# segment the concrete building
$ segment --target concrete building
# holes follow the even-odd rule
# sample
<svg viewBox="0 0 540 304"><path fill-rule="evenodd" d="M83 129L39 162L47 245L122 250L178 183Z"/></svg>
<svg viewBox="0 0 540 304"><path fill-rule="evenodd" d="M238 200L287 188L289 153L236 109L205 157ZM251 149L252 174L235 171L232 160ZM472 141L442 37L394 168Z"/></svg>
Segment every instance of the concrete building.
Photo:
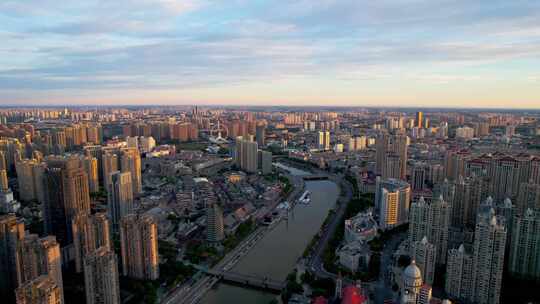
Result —
<svg viewBox="0 0 540 304"><path fill-rule="evenodd" d="M375 238L377 235L378 226L372 215L371 211L359 213L355 216L349 219L345 220L344 231L344 238L347 243L358 241L361 242L368 242Z"/></svg>
<svg viewBox="0 0 540 304"><path fill-rule="evenodd" d="M107 151L103 153L102 158L102 164L103 184L104 186L106 191L108 192L110 191L109 187L111 184L111 174L114 172L119 171L119 163L117 154L110 151Z"/></svg>
<svg viewBox="0 0 540 304"><path fill-rule="evenodd" d="M392 158L398 158L398 169L396 169L399 173L398 179L399 178L404 180L406 178L407 170L408 148L409 142L410 140L408 136L401 134L391 134L383 133L376 138L376 174L382 174L385 169L389 167L386 165L388 156L392 156Z"/></svg>
<svg viewBox="0 0 540 304"><path fill-rule="evenodd" d="M379 212L379 226L383 229L387 229L408 222L410 200L411 196L411 192L410 185L402 180L394 179L382 179L378 177L376 182L375 207Z"/></svg>
<svg viewBox="0 0 540 304"><path fill-rule="evenodd" d="M220 206L216 203L212 203L211 205L207 207L206 213L207 223L207 241L211 243L217 243L221 242L224 238L224 231L223 212Z"/></svg>
<svg viewBox="0 0 540 304"><path fill-rule="evenodd" d="M157 221L152 216L144 215L129 214L122 218L120 224L120 233L123 275L138 279L153 280L159 278L159 266Z"/></svg>
<svg viewBox="0 0 540 304"><path fill-rule="evenodd" d="M253 173L257 172L258 164L257 165L258 157L258 147L257 143L252 141L239 138L238 137L236 141L235 154L235 163L243 170L247 172Z"/></svg>
<svg viewBox="0 0 540 304"><path fill-rule="evenodd" d="M60 246L55 237L51 236L40 238L36 234L31 234L26 236L18 245L17 255L19 266L19 279L21 283L31 281L43 275L47 275L53 280L60 291L60 295L61 303L63 303L63 298L62 263L62 259L60 251Z"/></svg>
<svg viewBox="0 0 540 304"><path fill-rule="evenodd" d="M86 304L120 304L120 293L117 255L107 247L101 247L85 257L84 262L84 275L86 298Z"/></svg>
<svg viewBox="0 0 540 304"><path fill-rule="evenodd" d="M89 190L91 193L94 192L99 192L99 179L98 162L97 158L88 156L87 156L82 159L83 167L85 171L88 176Z"/></svg>
<svg viewBox="0 0 540 304"><path fill-rule="evenodd" d="M520 185L520 189L516 203L516 213L522 215L528 209L536 210L540 210L540 183L527 182Z"/></svg>
<svg viewBox="0 0 540 304"><path fill-rule="evenodd" d="M76 216L75 217L72 222L72 227L74 243L75 257L75 265L77 273L83 271L83 262L85 257L100 247L111 248L110 227L109 220L106 213L97 213L93 215L83 213Z"/></svg>
<svg viewBox="0 0 540 304"><path fill-rule="evenodd" d="M317 146L319 150L326 151L330 150L330 132L328 131L319 131L318 133L317 142Z"/></svg>
<svg viewBox="0 0 540 304"><path fill-rule="evenodd" d="M138 149L130 148L122 150L121 165L121 172L131 172L131 177L133 194L138 195L142 193L142 179L141 162L141 158Z"/></svg>
<svg viewBox="0 0 540 304"><path fill-rule="evenodd" d="M270 174L272 171L272 153L268 151L259 150L258 153L258 162L259 168L262 174Z"/></svg>
<svg viewBox="0 0 540 304"><path fill-rule="evenodd" d="M132 213L134 208L133 201L133 186L131 172L121 172L117 171L111 173L110 179L111 183L109 186L110 191L108 193L108 203L107 207L109 216L111 220L113 228L117 231L121 218L128 214Z"/></svg>
<svg viewBox="0 0 540 304"><path fill-rule="evenodd" d="M79 158L74 157L49 157L46 159L47 165L44 175L45 196L44 215L45 233L49 235L55 235L62 248L72 244L73 240L72 235L72 220L77 214L84 213L90 213L90 201L87 174L81 166ZM75 257L70 256L67 252L63 252L65 258L70 260Z"/></svg>
<svg viewBox="0 0 540 304"><path fill-rule="evenodd" d="M14 290L19 285L20 279L19 281L20 266L18 261L17 248L19 242L24 238L25 232L24 223L16 218L15 214L11 214L7 215L0 215L0 274L0 296L9 302L13 302L15 298Z"/></svg>
<svg viewBox="0 0 540 304"><path fill-rule="evenodd" d="M60 289L55 282L49 275L43 275L25 283L16 289L16 304L63 304L63 297L62 293Z"/></svg>
<svg viewBox="0 0 540 304"><path fill-rule="evenodd" d="M538 210L527 209L523 215L514 216L508 265L508 270L512 275L526 279L539 280L540 278L540 215Z"/></svg>
<svg viewBox="0 0 540 304"><path fill-rule="evenodd" d="M473 298L474 294L473 267L473 255L466 252L465 246L463 244L457 249L450 249L448 252L448 260L446 270L445 292L449 295L451 299L466 301Z"/></svg>
<svg viewBox="0 0 540 304"><path fill-rule="evenodd" d="M408 240L411 245L417 242L421 242L426 237L427 241L435 246L436 250L436 254L435 255L437 264L445 264L448 242L448 237L450 222L450 217L451 209L448 203L443 200L442 196L429 203L425 201L422 196L418 201L411 204L409 223L409 233Z"/></svg>
<svg viewBox="0 0 540 304"><path fill-rule="evenodd" d="M424 282L430 285L433 285L435 272L436 256L437 252L436 248L433 244L429 243L427 237L426 236L420 241L416 241L410 245L410 255L413 260L415 260L416 264L422 272L422 278Z"/></svg>
<svg viewBox="0 0 540 304"><path fill-rule="evenodd" d="M421 271L416 264L414 260L412 260L410 265L403 270L400 294L401 295L400 300L400 304L417 304L423 284Z"/></svg>

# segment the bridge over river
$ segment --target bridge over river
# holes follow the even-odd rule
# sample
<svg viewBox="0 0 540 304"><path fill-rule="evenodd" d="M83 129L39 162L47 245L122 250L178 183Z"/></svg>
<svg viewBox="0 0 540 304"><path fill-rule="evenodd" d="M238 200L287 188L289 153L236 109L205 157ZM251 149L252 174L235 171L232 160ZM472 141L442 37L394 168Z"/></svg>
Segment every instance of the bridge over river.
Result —
<svg viewBox="0 0 540 304"><path fill-rule="evenodd" d="M261 289L277 293L280 293L283 288L285 288L286 283L282 281L274 280L267 277L263 277L252 275L238 273L230 271L226 271L218 272L210 270L205 272L208 274L214 276L225 282L233 283L242 285L254 288Z"/></svg>

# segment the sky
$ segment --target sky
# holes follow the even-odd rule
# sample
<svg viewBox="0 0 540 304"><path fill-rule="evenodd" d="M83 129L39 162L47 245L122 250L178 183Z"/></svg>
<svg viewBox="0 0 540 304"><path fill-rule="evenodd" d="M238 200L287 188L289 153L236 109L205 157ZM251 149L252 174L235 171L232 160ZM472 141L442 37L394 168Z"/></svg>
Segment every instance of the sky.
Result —
<svg viewBox="0 0 540 304"><path fill-rule="evenodd" d="M194 104L394 106L540 108L540 1L504 0L287 0L283 1L241 0L214 1L205 0L0 0L0 105L129 104Z"/></svg>

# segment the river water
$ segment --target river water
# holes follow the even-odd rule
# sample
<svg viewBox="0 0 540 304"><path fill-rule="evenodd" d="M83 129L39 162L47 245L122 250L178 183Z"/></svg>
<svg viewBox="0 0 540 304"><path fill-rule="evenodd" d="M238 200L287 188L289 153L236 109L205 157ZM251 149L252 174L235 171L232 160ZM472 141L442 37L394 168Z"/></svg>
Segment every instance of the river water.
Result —
<svg viewBox="0 0 540 304"><path fill-rule="evenodd" d="M297 204L289 215L288 220L283 220L258 243L233 269L234 272L263 276L278 280L285 280L286 276L292 271L298 259L303 253L307 245L320 228L330 209L334 207L339 194L339 190L336 184L331 181L325 180L321 181L306 181L306 189L311 192L311 203L307 205ZM272 294L226 284L219 284L216 289L212 290L206 294L200 303L207 304L249 304L258 303L267 304L276 296ZM298 175L310 175L307 172L287 167L291 174Z"/></svg>

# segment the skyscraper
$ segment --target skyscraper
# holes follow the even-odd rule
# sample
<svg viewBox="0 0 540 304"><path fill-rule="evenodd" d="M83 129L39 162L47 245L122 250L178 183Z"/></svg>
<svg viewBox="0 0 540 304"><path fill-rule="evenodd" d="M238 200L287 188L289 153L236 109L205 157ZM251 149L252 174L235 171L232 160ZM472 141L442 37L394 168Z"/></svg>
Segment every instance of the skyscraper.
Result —
<svg viewBox="0 0 540 304"><path fill-rule="evenodd" d="M427 238L425 235L422 240L412 243L410 247L411 249L411 258L416 261L416 264L420 269L422 273L422 278L424 282L430 285L433 285L434 279L436 259L437 252L436 248L433 244L429 243Z"/></svg>
<svg viewBox="0 0 540 304"><path fill-rule="evenodd" d="M75 254L75 264L77 273L83 271L83 263L84 257L101 247L111 248L110 229L109 219L105 213L97 213L93 215L82 213L74 217L72 224Z"/></svg>
<svg viewBox="0 0 540 304"><path fill-rule="evenodd" d="M415 126L419 128L423 128L424 126L423 116L423 112L419 111L417 113L416 111Z"/></svg>
<svg viewBox="0 0 540 304"><path fill-rule="evenodd" d="M62 264L62 259L60 251L60 247L54 236L48 236L40 239L36 234L31 234L26 236L19 244L18 249L18 259L20 269L19 278L22 283L31 281L43 275L47 275L53 280L60 291L60 298L63 303L63 286L61 266Z"/></svg>
<svg viewBox="0 0 540 304"><path fill-rule="evenodd" d="M128 276L133 278L154 280L159 277L158 250L157 242L158 242L157 224L154 218L149 215L143 215L129 214L122 218L120 224L120 235L123 272L124 276Z"/></svg>
<svg viewBox="0 0 540 304"><path fill-rule="evenodd" d="M439 198L434 200L430 203L425 202L423 197L418 201L411 204L409 223L409 244L413 244L422 240L426 236L428 241L434 245L436 249L436 255L435 255L437 264L445 264L448 242L448 235L450 220L450 215L451 209L448 203L443 200L442 195Z"/></svg>
<svg viewBox="0 0 540 304"><path fill-rule="evenodd" d="M72 244L72 228L71 224L74 216L80 213L90 213L90 201L87 175L82 167L78 158L72 157L48 157L46 161L48 166L44 175L45 202L44 207L44 216L45 232L50 235L55 235L61 246L65 247ZM75 257L71 257L64 251L64 258L70 260Z"/></svg>
<svg viewBox="0 0 540 304"><path fill-rule="evenodd" d="M252 141L239 138L238 137L236 141L235 154L235 159L236 163L241 169L251 173L257 172L258 151L258 147L257 143Z"/></svg>
<svg viewBox="0 0 540 304"><path fill-rule="evenodd" d="M526 279L531 279L536 280L540 279L540 216L539 211L534 211L531 209L527 209L523 215L515 216L513 224L510 250L509 255L508 270L512 275Z"/></svg>
<svg viewBox="0 0 540 304"><path fill-rule="evenodd" d="M111 173L118 171L119 171L119 165L118 158L117 154L110 151L107 151L103 153L102 158L102 162L103 184L107 192L111 191L110 190L109 187L111 184Z"/></svg>
<svg viewBox="0 0 540 304"><path fill-rule="evenodd" d="M141 158L138 149L130 148L122 150L121 167L122 172L131 172L131 179L133 186L132 188L135 195L138 195L142 193L142 187Z"/></svg>
<svg viewBox="0 0 540 304"><path fill-rule="evenodd" d="M16 291L16 298L17 304L63 304L63 298L61 290L56 283L50 276L46 275L42 275L32 280L27 282L19 287Z"/></svg>
<svg viewBox="0 0 540 304"><path fill-rule="evenodd" d="M448 251L448 258L446 270L445 292L453 299L455 299L467 301L474 298L473 263L473 255L466 252L465 246L463 244L457 249L452 249Z"/></svg>
<svg viewBox="0 0 540 304"><path fill-rule="evenodd" d="M491 213L479 216L475 231L473 258L474 298L470 301L481 304L496 304L500 303L500 292L502 280L504 258L507 232L503 221Z"/></svg>
<svg viewBox="0 0 540 304"><path fill-rule="evenodd" d="M20 271L17 250L18 243L24 238L25 231L23 222L18 220L15 215L10 214L8 215L0 215L0 295L3 299L7 299L8 302L15 299L14 289L18 286L20 281L18 275Z"/></svg>
<svg viewBox="0 0 540 304"><path fill-rule="evenodd" d="M384 229L390 228L407 222L409 214L410 196L411 192L409 184L401 180L395 179L385 179L377 178L375 204L376 209L379 210L379 220L381 228Z"/></svg>
<svg viewBox="0 0 540 304"><path fill-rule="evenodd" d="M516 203L516 210L518 214L522 214L528 209L536 210L540 210L540 184L529 182L527 183L523 183L520 185L520 189Z"/></svg>
<svg viewBox="0 0 540 304"><path fill-rule="evenodd" d="M256 126L256 140L259 147L262 148L265 146L266 126L266 125L262 123L258 123Z"/></svg>
<svg viewBox="0 0 540 304"><path fill-rule="evenodd" d="M119 172L118 171L111 173L109 180L111 181L111 185L109 185L108 200L108 212L114 229L117 231L118 226L122 217L128 214L132 213L134 207L133 204L133 185L130 172Z"/></svg>
<svg viewBox="0 0 540 304"><path fill-rule="evenodd" d="M209 206L207 206L206 217L207 215L207 240L212 243L217 243L221 242L224 238L224 229L223 216L223 212L220 206L216 203L213 203Z"/></svg>
<svg viewBox="0 0 540 304"><path fill-rule="evenodd" d="M99 179L98 162L97 158L89 156L87 156L82 159L83 165L85 171L88 176L89 186L89 191L92 192L99 192Z"/></svg>
<svg viewBox="0 0 540 304"><path fill-rule="evenodd" d="M86 256L84 260L84 271L86 299L86 304L120 304L120 291L119 284L118 263L116 254L108 248L104 247L100 247L100 248Z"/></svg>
<svg viewBox="0 0 540 304"><path fill-rule="evenodd" d="M386 164L388 156L395 157L399 158L399 169L395 169L399 172L399 178L404 180L406 178L408 153L409 137L405 135L401 134L392 134L382 133L377 137L376 142L376 173L382 174L385 169Z"/></svg>
<svg viewBox="0 0 540 304"><path fill-rule="evenodd" d="M272 153L268 151L259 150L258 153L258 159L259 169L261 170L262 174L268 174L272 172Z"/></svg>
<svg viewBox="0 0 540 304"><path fill-rule="evenodd" d="M330 132L328 131L319 131L318 134L317 141L317 145L319 150L323 150L325 151L330 150Z"/></svg>
<svg viewBox="0 0 540 304"><path fill-rule="evenodd" d="M417 163L412 167L411 174L411 179L412 183L411 185L413 190L422 190L426 187L425 182L427 179L427 168L425 164L423 163Z"/></svg>

